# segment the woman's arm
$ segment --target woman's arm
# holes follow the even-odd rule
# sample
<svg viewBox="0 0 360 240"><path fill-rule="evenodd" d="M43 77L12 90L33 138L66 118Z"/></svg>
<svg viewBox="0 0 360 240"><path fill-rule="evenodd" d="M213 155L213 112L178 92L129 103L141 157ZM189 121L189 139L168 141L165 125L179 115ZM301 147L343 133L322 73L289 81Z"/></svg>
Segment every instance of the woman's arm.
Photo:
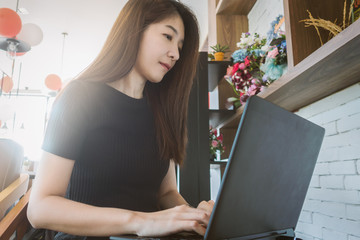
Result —
<svg viewBox="0 0 360 240"><path fill-rule="evenodd" d="M159 192L159 205L161 209L166 209L181 205L188 205L188 204L184 198L180 195L177 189L176 179L175 166L174 162L170 160L169 168L167 173L162 182Z"/></svg>
<svg viewBox="0 0 360 240"><path fill-rule="evenodd" d="M189 205L186 201L177 190L176 178L175 169L175 165L173 161L170 161L170 163L168 171L162 182L159 193L159 204L162 209L165 209L185 204L185 205ZM211 201L203 201L199 204L197 208L206 211L206 213L210 216L214 205L214 201L210 200Z"/></svg>
<svg viewBox="0 0 360 240"><path fill-rule="evenodd" d="M205 230L202 224L207 224L209 219L205 211L184 206L176 207L163 211L152 213L146 213L130 211L122 209L97 207L77 202L64 198L74 164L73 160L66 159L50 153L44 152L31 193L28 209L28 217L31 224L36 228L42 228L69 233L69 234L87 236L107 236L125 234L135 234L143 236L166 235L181 231L194 231L204 235Z"/></svg>
<svg viewBox="0 0 360 240"><path fill-rule="evenodd" d="M35 228L42 228L55 230L77 235L94 235L103 236L120 233L120 232L135 233L136 226L135 216L134 212L118 209L96 207L69 200L64 198L71 175L74 163L73 160L66 159L50 153L44 152L36 176L34 184L32 188L27 214L30 222Z"/></svg>

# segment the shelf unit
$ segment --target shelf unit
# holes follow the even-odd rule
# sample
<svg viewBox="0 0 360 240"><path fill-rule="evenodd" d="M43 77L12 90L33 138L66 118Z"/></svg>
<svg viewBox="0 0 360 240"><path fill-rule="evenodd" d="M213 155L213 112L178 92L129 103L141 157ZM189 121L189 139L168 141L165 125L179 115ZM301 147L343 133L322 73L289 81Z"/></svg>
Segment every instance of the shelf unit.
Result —
<svg viewBox="0 0 360 240"><path fill-rule="evenodd" d="M210 92L214 90L218 85L220 81L226 73L226 71L224 73L224 69L226 70L227 66L231 64L231 62L229 61L212 61L208 62L208 91Z"/></svg>
<svg viewBox="0 0 360 240"><path fill-rule="evenodd" d="M209 110L209 125L213 127L214 128L218 128L222 124L227 121L234 116L238 112L235 110L230 110L223 109L219 110Z"/></svg>
<svg viewBox="0 0 360 240"><path fill-rule="evenodd" d="M360 81L360 20L355 22L335 37L322 46L320 46L320 42L314 29L305 28L299 21L308 17L305 9L309 9L313 16L318 16L329 20L338 19L342 19L343 2L336 0L326 1L326 6L324 6L324 1L298 0L284 0L284 6L289 68L288 72L269 86L265 91L261 92L258 96L262 97L290 111L295 111L301 108L347 87ZM242 107L232 114L222 111L213 115L217 118L209 121L219 123L212 126L224 129L236 129L243 111ZM247 1L240 0L236 1L229 1L223 0L218 3L217 9L223 14L227 14L226 8L231 5L234 10L234 2L240 5Z"/></svg>
<svg viewBox="0 0 360 240"><path fill-rule="evenodd" d="M218 15L222 14L235 15L247 15L250 11L256 2L256 0L221 0L217 2L216 13Z"/></svg>

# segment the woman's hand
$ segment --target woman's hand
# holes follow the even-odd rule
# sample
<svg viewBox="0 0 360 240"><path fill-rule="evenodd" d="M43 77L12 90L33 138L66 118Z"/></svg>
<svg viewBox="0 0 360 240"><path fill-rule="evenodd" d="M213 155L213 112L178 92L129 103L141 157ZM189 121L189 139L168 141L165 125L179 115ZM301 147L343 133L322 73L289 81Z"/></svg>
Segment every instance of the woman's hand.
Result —
<svg viewBox="0 0 360 240"><path fill-rule="evenodd" d="M203 210L204 211L210 216L212 212L214 205L215 202L212 200L208 201L204 201L200 202L198 206L197 205L197 209Z"/></svg>
<svg viewBox="0 0 360 240"><path fill-rule="evenodd" d="M183 205L157 212L151 213L137 213L140 220L139 222L137 234L139 236L164 236L184 231L195 232L201 235L204 235L208 224L211 211L213 203L209 202L203 202L199 204L198 208L193 208L186 205Z"/></svg>

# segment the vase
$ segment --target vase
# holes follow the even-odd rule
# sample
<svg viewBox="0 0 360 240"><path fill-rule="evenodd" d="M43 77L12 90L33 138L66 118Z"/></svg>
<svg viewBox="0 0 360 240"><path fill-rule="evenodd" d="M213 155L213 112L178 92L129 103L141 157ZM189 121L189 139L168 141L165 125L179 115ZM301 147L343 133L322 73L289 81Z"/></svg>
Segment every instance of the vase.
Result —
<svg viewBox="0 0 360 240"><path fill-rule="evenodd" d="M216 61L223 61L224 59L224 53L222 52L218 52L214 53L215 62Z"/></svg>

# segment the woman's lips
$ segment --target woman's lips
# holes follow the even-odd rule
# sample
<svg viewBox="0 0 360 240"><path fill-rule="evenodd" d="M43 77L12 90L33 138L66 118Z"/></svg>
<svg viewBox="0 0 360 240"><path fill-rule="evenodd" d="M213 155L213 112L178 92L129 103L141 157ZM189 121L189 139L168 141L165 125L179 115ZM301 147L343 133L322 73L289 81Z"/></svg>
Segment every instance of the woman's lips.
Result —
<svg viewBox="0 0 360 240"><path fill-rule="evenodd" d="M171 68L172 67L168 64L160 62L161 65L167 69L168 72Z"/></svg>

